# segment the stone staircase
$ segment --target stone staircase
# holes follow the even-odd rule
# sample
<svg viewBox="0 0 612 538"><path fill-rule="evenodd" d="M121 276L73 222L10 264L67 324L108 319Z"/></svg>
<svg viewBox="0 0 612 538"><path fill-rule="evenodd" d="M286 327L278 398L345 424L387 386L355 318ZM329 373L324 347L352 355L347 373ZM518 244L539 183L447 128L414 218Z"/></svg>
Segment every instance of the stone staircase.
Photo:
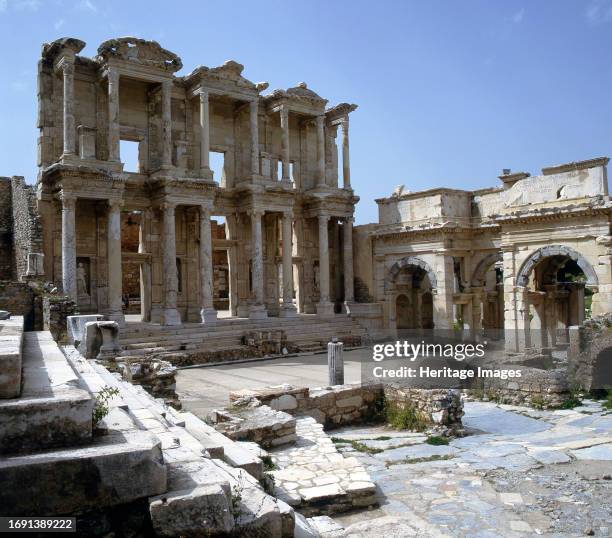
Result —
<svg viewBox="0 0 612 538"><path fill-rule="evenodd" d="M245 318L218 319L215 326L209 327L193 323L185 324L179 327L168 327L146 323L129 323L120 335L120 343L124 355L133 355L164 351L168 352L196 350L219 351L245 347L243 343L243 335L249 331L284 330L289 343L294 345L301 351L316 351L324 348L331 337L361 339L366 335L365 329L350 316L340 314L329 318L321 318L316 315L299 315L293 318L270 318L263 320L252 320Z"/></svg>

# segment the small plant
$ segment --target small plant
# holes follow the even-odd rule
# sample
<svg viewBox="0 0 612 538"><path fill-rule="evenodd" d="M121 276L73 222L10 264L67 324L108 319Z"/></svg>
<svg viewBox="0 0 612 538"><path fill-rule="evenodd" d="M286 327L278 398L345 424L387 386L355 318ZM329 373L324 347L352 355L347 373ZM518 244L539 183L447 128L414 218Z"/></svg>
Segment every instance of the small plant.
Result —
<svg viewBox="0 0 612 538"><path fill-rule="evenodd" d="M426 418L412 405L407 403L403 406L399 406L395 404L389 405L387 406L386 417L388 423L397 430L407 430L421 432L427 428L428 422Z"/></svg>
<svg viewBox="0 0 612 538"><path fill-rule="evenodd" d="M545 403L546 403L543 397L539 395L536 395L531 397L531 405L536 409L540 410L544 409Z"/></svg>
<svg viewBox="0 0 612 538"><path fill-rule="evenodd" d="M450 444L448 438L441 436L431 436L426 439L426 443L436 446L446 445Z"/></svg>
<svg viewBox="0 0 612 538"><path fill-rule="evenodd" d="M381 449L369 447L363 443L355 440L349 440L341 438L333 437L331 439L333 443L343 445L349 445L356 451L369 454L376 454L384 451Z"/></svg>
<svg viewBox="0 0 612 538"><path fill-rule="evenodd" d="M274 462L271 456L269 455L260 456L264 466L264 471L268 472L271 471L278 470L278 467Z"/></svg>
<svg viewBox="0 0 612 538"><path fill-rule="evenodd" d="M231 490L230 499L231 497L231 511L235 521L237 521L241 513L241 509L240 505L242 500L242 494L243 488L241 483L234 485Z"/></svg>
<svg viewBox="0 0 612 538"><path fill-rule="evenodd" d="M108 402L115 396L119 395L119 390L115 387L104 386L96 395L94 407L92 413L92 422L95 427L109 412Z"/></svg>

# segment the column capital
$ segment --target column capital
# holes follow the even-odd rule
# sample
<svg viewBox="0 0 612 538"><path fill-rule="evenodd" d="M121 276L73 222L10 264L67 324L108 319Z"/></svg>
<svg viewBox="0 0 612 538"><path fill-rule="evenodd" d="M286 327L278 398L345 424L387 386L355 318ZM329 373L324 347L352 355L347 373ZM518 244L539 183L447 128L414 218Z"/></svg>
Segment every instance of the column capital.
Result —
<svg viewBox="0 0 612 538"><path fill-rule="evenodd" d="M199 210L201 217L210 219L212 212L212 208L210 205L206 204L200 204L199 206Z"/></svg>
<svg viewBox="0 0 612 538"><path fill-rule="evenodd" d="M171 79L167 80L165 80L161 82L162 89L165 91L171 90L173 86L173 80Z"/></svg>
<svg viewBox="0 0 612 538"><path fill-rule="evenodd" d="M317 216L320 224L329 222L329 221L331 217L329 215L325 215L321 214Z"/></svg>
<svg viewBox="0 0 612 538"><path fill-rule="evenodd" d="M280 109L279 107L279 112L282 119L287 119L289 114L289 107L285 104L281 104Z"/></svg>
<svg viewBox="0 0 612 538"><path fill-rule="evenodd" d="M347 223L353 224L355 219L354 220L354 216L351 215L351 216L344 217L344 221Z"/></svg>
<svg viewBox="0 0 612 538"><path fill-rule="evenodd" d="M168 212L174 212L175 209L177 205L175 202L169 201L165 201L160 204L160 207L163 211Z"/></svg>
<svg viewBox="0 0 612 538"><path fill-rule="evenodd" d="M74 59L63 56L58 62L55 67L58 72L61 71L64 76L74 75Z"/></svg>
<svg viewBox="0 0 612 538"><path fill-rule="evenodd" d="M264 209L256 208L252 208L247 211L247 213L253 218L261 218L265 214L265 210Z"/></svg>
<svg viewBox="0 0 612 538"><path fill-rule="evenodd" d="M74 211L77 198L76 195L62 191L59 195L59 199L61 200L63 209L70 209Z"/></svg>
<svg viewBox="0 0 612 538"><path fill-rule="evenodd" d="M204 99L208 100L209 96L209 91L206 89L201 87L196 90L196 94L199 96L200 100Z"/></svg>
<svg viewBox="0 0 612 538"><path fill-rule="evenodd" d="M108 68L106 71L105 75L107 79L108 82L112 84L114 83L118 83L119 81L120 75L116 68Z"/></svg>
<svg viewBox="0 0 612 538"><path fill-rule="evenodd" d="M124 206L124 201L122 200L111 199L107 200L107 204L110 210L113 211L120 211L123 206Z"/></svg>

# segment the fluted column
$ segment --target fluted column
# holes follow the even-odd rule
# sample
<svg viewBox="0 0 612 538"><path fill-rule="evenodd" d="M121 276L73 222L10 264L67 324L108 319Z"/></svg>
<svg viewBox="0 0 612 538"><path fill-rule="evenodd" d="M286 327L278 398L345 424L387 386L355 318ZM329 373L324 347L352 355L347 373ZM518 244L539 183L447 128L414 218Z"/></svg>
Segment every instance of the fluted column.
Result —
<svg viewBox="0 0 612 538"><path fill-rule="evenodd" d="M200 248L199 252L200 264L201 311L201 322L207 324L215 324L217 317L217 313L213 305L213 277L212 254L212 242L210 218L211 212L209 207L202 205L200 208Z"/></svg>
<svg viewBox="0 0 612 538"><path fill-rule="evenodd" d="M296 309L293 303L293 245L292 240L293 236L292 223L293 217L291 212L288 211L283 213L282 222L282 268L283 290L283 301L282 308L280 312L281 317L288 317L296 315Z"/></svg>
<svg viewBox="0 0 612 538"><path fill-rule="evenodd" d="M258 125L258 100L254 100L250 102L250 123L251 145L251 171L253 175L260 175L259 154Z"/></svg>
<svg viewBox="0 0 612 538"><path fill-rule="evenodd" d="M353 225L353 217L347 217L344 222L343 229L343 251L344 273L344 295L345 303L349 303L354 302L354 280L353 257L353 239L352 235Z"/></svg>
<svg viewBox="0 0 612 538"><path fill-rule="evenodd" d="M281 136L282 169L282 176L281 181L290 182L290 153L289 130L289 112L287 107L283 105L280 110Z"/></svg>
<svg viewBox="0 0 612 538"><path fill-rule="evenodd" d="M176 257L175 218L175 204L167 202L162 205L163 215L163 235L162 239L163 259L164 287L164 295L162 321L163 325L181 325L181 319L177 308L178 280Z"/></svg>
<svg viewBox="0 0 612 538"><path fill-rule="evenodd" d="M210 134L209 111L209 95L207 91L200 89L199 94L200 113L199 117L200 137L200 172L201 176L207 178L211 177L209 157L210 147Z"/></svg>
<svg viewBox="0 0 612 538"><path fill-rule="evenodd" d="M325 137L324 126L325 116L316 116L317 142L317 186L324 186L326 178L325 177Z"/></svg>
<svg viewBox="0 0 612 538"><path fill-rule="evenodd" d="M319 215L318 219L319 225L319 283L320 299L317 308L317 313L321 315L328 315L333 314L333 306L330 300L330 273L329 256L328 233L328 228L329 216L325 215Z"/></svg>
<svg viewBox="0 0 612 538"><path fill-rule="evenodd" d="M125 321L122 308L122 268L121 245L121 202L114 200L110 200L109 205L107 229L108 227L107 246L108 280L108 303L109 307L108 318L120 324L120 326L124 325Z"/></svg>
<svg viewBox="0 0 612 538"><path fill-rule="evenodd" d="M167 168L172 166L172 133L171 110L171 97L173 82L171 80L162 82L162 159L161 163L163 167Z"/></svg>
<svg viewBox="0 0 612 538"><path fill-rule="evenodd" d="M264 212L261 210L251 210L251 219L252 251L251 255L252 259L252 301L250 308L249 317L255 319L262 319L267 318L267 312L264 303L264 276L263 257L262 234L262 217Z"/></svg>
<svg viewBox="0 0 612 538"><path fill-rule="evenodd" d="M108 112L109 116L108 121L108 161L120 162L120 135L119 112L119 73L112 69L107 73L108 89Z"/></svg>
<svg viewBox="0 0 612 538"><path fill-rule="evenodd" d="M60 65L63 75L63 155L75 155L75 138L76 134L74 112L74 64L64 59Z"/></svg>
<svg viewBox="0 0 612 538"><path fill-rule="evenodd" d="M73 301L77 301L76 262L75 214L76 198L72 196L62 193L61 199L62 201L62 284L64 294L70 297Z"/></svg>
<svg viewBox="0 0 612 538"><path fill-rule="evenodd" d="M350 175L350 168L349 145L349 123L348 116L340 123L342 132L342 147L343 169L343 186L346 190L351 188Z"/></svg>

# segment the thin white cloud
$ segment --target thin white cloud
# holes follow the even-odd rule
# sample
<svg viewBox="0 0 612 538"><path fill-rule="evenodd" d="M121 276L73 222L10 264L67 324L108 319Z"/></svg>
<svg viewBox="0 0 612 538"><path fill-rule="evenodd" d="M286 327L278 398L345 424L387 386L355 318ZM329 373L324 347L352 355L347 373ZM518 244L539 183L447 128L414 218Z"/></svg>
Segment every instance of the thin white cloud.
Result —
<svg viewBox="0 0 612 538"><path fill-rule="evenodd" d="M94 3L90 0L81 0L77 3L76 7L79 9L92 12L93 13L97 12L97 8Z"/></svg>
<svg viewBox="0 0 612 538"><path fill-rule="evenodd" d="M521 23L523 21L525 13L525 9L521 7L512 17L512 21L517 24Z"/></svg>
<svg viewBox="0 0 612 538"><path fill-rule="evenodd" d="M595 25L612 22L612 0L592 0L588 5L585 14L587 20L590 24Z"/></svg>

